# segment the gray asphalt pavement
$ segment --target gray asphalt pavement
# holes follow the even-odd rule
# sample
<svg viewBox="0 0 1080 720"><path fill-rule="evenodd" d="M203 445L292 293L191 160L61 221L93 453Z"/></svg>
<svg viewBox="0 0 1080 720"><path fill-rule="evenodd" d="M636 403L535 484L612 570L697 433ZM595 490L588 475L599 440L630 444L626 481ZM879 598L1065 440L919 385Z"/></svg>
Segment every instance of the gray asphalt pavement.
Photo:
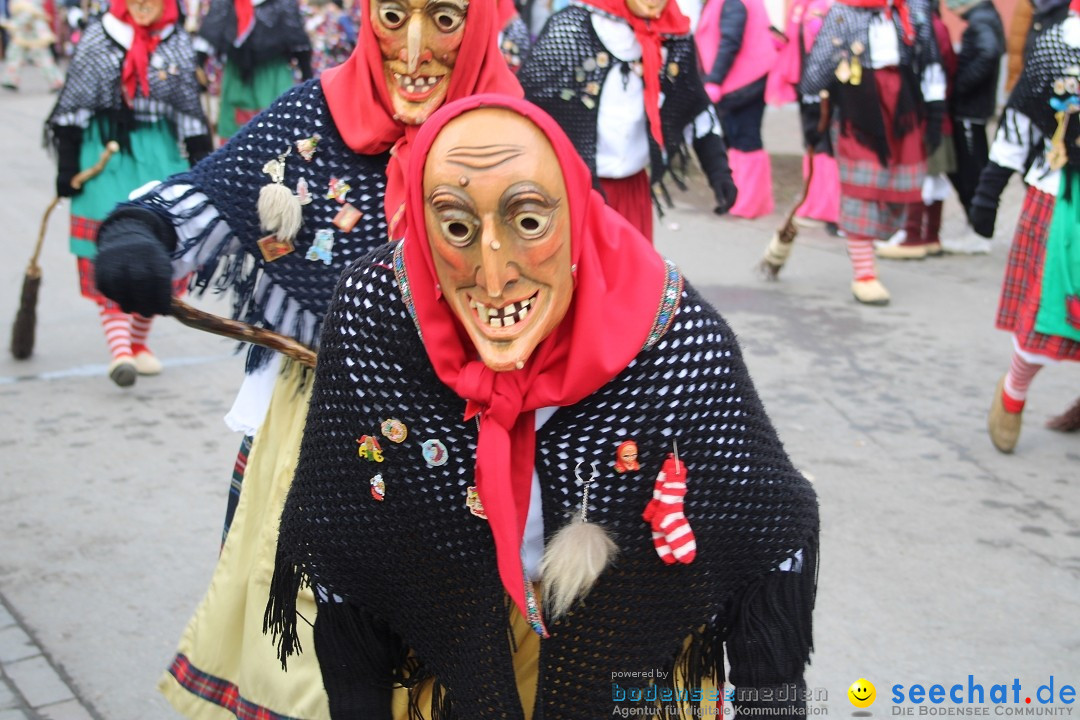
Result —
<svg viewBox="0 0 1080 720"><path fill-rule="evenodd" d="M824 714L849 716L847 687L863 676L878 686L879 701L866 712L887 717L889 687L976 682L989 686L1018 679L1030 693L1054 675L1056 684L1080 685L1080 436L1047 432L1041 424L1080 395L1080 367L1048 367L1034 382L1016 455L996 453L985 434L986 413L996 381L1008 368L1010 337L992 327L1000 283L1022 190L1016 178L1009 187L991 255L881 263L881 277L894 296L888 308L861 307L853 301L843 241L805 229L779 282L763 283L752 270L791 201L798 129L793 108L767 114L766 147L778 157L777 214L757 221L717 218L708 211L707 190L696 184L659 223L657 245L718 308L739 336L754 380L791 456L818 488L823 526L815 650L808 681ZM229 341L191 331L169 318L157 321L151 341L166 370L123 391L104 378L108 355L93 304L79 297L74 260L66 248L66 207L51 219L42 262L44 273L35 355L22 363L0 355L0 720L32 718L119 720L177 717L154 687L211 575L217 552L231 466L240 440L221 422L242 379L242 361ZM21 93L0 96L0 219L9 259L0 270L0 320L10 324L42 212L53 193L54 166L40 145L41 123L54 100L31 70ZM961 231L959 207L948 204L946 232ZM205 297L201 306L225 314L225 301Z"/></svg>

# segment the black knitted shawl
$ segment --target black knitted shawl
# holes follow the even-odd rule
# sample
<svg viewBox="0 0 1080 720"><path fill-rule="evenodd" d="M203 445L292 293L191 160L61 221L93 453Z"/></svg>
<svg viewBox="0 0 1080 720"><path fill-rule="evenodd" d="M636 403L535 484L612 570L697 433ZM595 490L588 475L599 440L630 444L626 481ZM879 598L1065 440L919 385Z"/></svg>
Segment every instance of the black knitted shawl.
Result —
<svg viewBox="0 0 1080 720"><path fill-rule="evenodd" d="M500 49L504 58L512 71L517 72L527 57L531 48L532 40L526 24L520 17L515 15L505 25L499 35Z"/></svg>
<svg viewBox="0 0 1080 720"><path fill-rule="evenodd" d="M725 645L733 682L745 689L800 681L811 647L811 614L815 596L818 513L814 490L790 463L752 385L732 330L669 263L667 305L661 305L649 343L620 375L581 403L558 409L536 434L536 466L542 488L544 528L548 541L582 503L574 466L596 464L601 478L590 494L590 520L605 527L620 547L617 560L600 578L585 601L559 622L546 619L551 636L541 641L537 720L579 720L611 716L612 672L681 667L691 688L707 676L723 681ZM410 294L399 247L377 248L343 275L327 318L299 462L282 517L275 574L265 624L280 644L283 662L295 649L295 596L301 584L310 582L344 600L320 606L319 622L333 623L333 636L354 641L357 655L386 658L372 644L387 625L413 657L397 653L403 668L367 667L370 678L411 684L432 676L446 693L437 717L476 720L522 718L507 639L508 614L489 525L466 509L467 488L472 485L478 429L464 418L465 402L437 379L409 313ZM668 566L660 561L641 513L651 497L656 475L674 440L689 472L685 511L697 541L697 558L689 565ZM618 475L614 470L615 448L626 439L637 440L641 471ZM439 468L425 465L421 444L436 439L445 444L450 459ZM361 435L378 437L385 460L377 463L357 457ZM397 445L379 432L382 422L393 417L409 429L405 441ZM378 473L385 483L385 500L374 501L368 481ZM802 572L781 572L777 566L796 555Z"/></svg>
<svg viewBox="0 0 1080 720"><path fill-rule="evenodd" d="M254 7L255 24L250 34L239 47L235 46L237 21L233 0L212 0L209 10L200 27L199 34L214 50L217 55L239 68L243 77L249 78L255 67L275 58L289 58L299 53L311 50L310 40L305 31L298 4L293 0L268 0Z"/></svg>
<svg viewBox="0 0 1080 720"><path fill-rule="evenodd" d="M72 59L64 86L46 122L46 137L51 138L51 129L58 126L76 126L85 128L92 117L99 115L109 120L108 136L118 139L125 147L127 136L136 120L151 121L164 116L178 129L180 137L208 132L195 74L194 53L189 35L176 25L165 31L165 35L151 56L148 75L149 97L137 96L136 111L127 106L122 94L121 74L126 49L107 33L99 17L87 27Z"/></svg>
<svg viewBox="0 0 1080 720"><path fill-rule="evenodd" d="M867 108L880 108L874 70L870 67L869 28L870 20L879 10L853 7L838 2L831 6L803 67L799 89L802 94L815 96L827 90L832 98L834 115L838 118L841 135L852 136L862 145L875 151L882 166L888 166L889 154L885 125L887 120L892 122L894 136L901 137L918 128L922 112L922 101L918 76L920 59L939 56L936 50L929 49L927 44L937 48L930 23L912 23L917 35L913 46L899 41L901 86L896 115L890 119L883 118L881 112L868 112ZM839 82L835 73L842 60L849 60L857 55L862 65L862 79L859 85ZM898 33L902 32L899 16L894 13L893 21Z"/></svg>
<svg viewBox="0 0 1080 720"><path fill-rule="evenodd" d="M599 93L609 72L633 73L631 64L616 60L601 42L592 25L589 13L606 14L597 9L572 3L550 17L518 74L526 99L541 107L556 120L571 140L596 180L596 154ZM692 35L665 37L662 43L668 54L661 68L661 92L665 100L660 109L661 130L666 146L663 153L650 133L651 179L654 183L661 180L675 158L682 158L683 129L711 105L701 81L698 58ZM609 59L596 61L602 54Z"/></svg>
<svg viewBox="0 0 1080 720"><path fill-rule="evenodd" d="M136 203L156 210L177 225L181 240L174 255L178 257L199 246L201 259L192 287L204 290L216 276L215 288L235 291L234 318L283 333L314 346L337 279L345 267L388 239L383 201L389 153L374 156L358 155L345 145L332 119L318 80L312 80L291 89L232 137L227 145L187 172L172 177ZM284 184L294 192L301 178L307 181L312 202L303 207L303 225L295 241L295 252L266 263L257 242L264 235L256 209L261 188L272 181L262 166L287 150ZM356 226L347 233L332 224L343 205L327 195L331 178L347 181L351 188L345 199L363 214ZM332 230L334 239L331 264L307 259L307 252L313 245L317 231ZM295 142L320 135L312 160L304 160ZM249 369L268 361L273 352L255 346L249 355ZM283 292L288 303L271 302L273 289ZM184 232L183 225L198 227L197 235ZM191 186L176 198L174 187ZM227 223L229 233L218 231L220 222ZM211 221L205 222L205 212L210 211Z"/></svg>
<svg viewBox="0 0 1080 720"><path fill-rule="evenodd" d="M1072 46L1065 42L1063 29L1067 20L1063 19L1043 31L1035 38L1034 46L1029 48L1023 71L1011 94L1006 107L1025 114L1047 139L1052 138L1057 126L1054 109L1050 103L1051 99L1067 97L1070 93L1064 88L1068 82L1067 69L1080 67L1080 47ZM1080 121L1075 114L1068 116L1064 143L1070 165L1080 166L1080 147L1076 145L1080 132ZM1071 75L1073 89L1080 80L1076 75Z"/></svg>

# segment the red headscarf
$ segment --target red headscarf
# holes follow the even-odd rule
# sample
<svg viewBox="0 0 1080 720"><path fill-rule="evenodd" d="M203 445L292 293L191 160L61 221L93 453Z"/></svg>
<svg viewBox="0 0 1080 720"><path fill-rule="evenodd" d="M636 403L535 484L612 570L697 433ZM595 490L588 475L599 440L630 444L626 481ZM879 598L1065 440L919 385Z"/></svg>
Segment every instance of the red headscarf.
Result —
<svg viewBox="0 0 1080 720"><path fill-rule="evenodd" d="M393 155L387 169L387 187L383 204L388 222L392 222L404 198L404 172L408 165L409 145L418 132L418 126L405 124L394 119L394 112L384 77L382 55L370 19L371 0L363 0L363 20L356 49L343 64L325 71L321 76L321 84L334 122L344 141L354 152L365 155L379 154L393 147ZM495 0L472 0L468 6L463 40L453 69L446 99L447 103L477 93L487 92L523 97L521 86L507 65L497 46L498 33Z"/></svg>
<svg viewBox="0 0 1080 720"><path fill-rule="evenodd" d="M468 401L464 420L479 416L479 436L476 459L476 485L494 537L500 578L509 595L525 615L524 579L520 553L528 510L535 455L535 409L572 405L599 389L619 374L642 349L655 320L665 284L666 265L647 240L593 191L590 173L566 135L551 117L524 100L496 95L478 95L444 106L424 124L415 140L407 179L405 211L409 219L402 252L416 314L430 361L441 381ZM459 320L442 296L425 227L423 176L428 153L441 128L458 115L480 107L508 108L533 122L551 142L565 178L571 237L571 260L575 268L574 296L564 319L538 347L522 370L496 373L483 364Z"/></svg>
<svg viewBox="0 0 1080 720"><path fill-rule="evenodd" d="M497 32L501 32L510 21L513 18L518 14L513 0L496 0L497 4Z"/></svg>
<svg viewBox="0 0 1080 720"><path fill-rule="evenodd" d="M902 40L909 46L914 43L915 33L910 18L910 11L906 0L870 0L836 0L843 4L854 7L885 10L887 17L891 18L894 7L900 18L904 35Z"/></svg>
<svg viewBox="0 0 1080 720"><path fill-rule="evenodd" d="M160 31L176 22L178 18L177 0L164 0L162 15L157 21L147 27L135 23L128 9L126 0L116 0L109 11L114 17L131 27L134 32L131 46L127 51L122 69L122 85L126 102L130 105L138 91L148 97L150 93L148 77L149 58L161 41Z"/></svg>
<svg viewBox="0 0 1080 720"><path fill-rule="evenodd" d="M642 49L642 66L646 114L649 122L651 135L661 149L665 149L659 111L660 78L661 66L661 35L687 35L690 31L690 21L681 11L676 0L669 0L658 19L652 20L639 17L630 12L625 0L584 0L585 3L614 16L620 17L629 23Z"/></svg>

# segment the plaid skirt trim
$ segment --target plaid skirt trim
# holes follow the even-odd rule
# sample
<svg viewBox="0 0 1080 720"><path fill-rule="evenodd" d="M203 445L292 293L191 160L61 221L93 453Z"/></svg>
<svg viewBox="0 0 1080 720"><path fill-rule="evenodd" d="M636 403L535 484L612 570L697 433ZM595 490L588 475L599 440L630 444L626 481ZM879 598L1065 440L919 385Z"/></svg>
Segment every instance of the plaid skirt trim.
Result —
<svg viewBox="0 0 1080 720"><path fill-rule="evenodd" d="M170 673L182 687L202 699L219 706L233 713L238 720L298 720L289 716L279 714L250 702L241 696L237 687L233 684L202 671L191 664L187 657L182 654L177 654L169 669Z"/></svg>
<svg viewBox="0 0 1080 720"><path fill-rule="evenodd" d="M1045 258L1047 238L1055 204L1055 196L1029 186L1023 203L1019 220L1007 263L996 319L996 327L1013 333L1018 346L1025 352L1058 360L1080 361L1080 343L1064 337L1040 333L1035 330L1035 324L1041 301L1042 275Z"/></svg>
<svg viewBox="0 0 1080 720"><path fill-rule="evenodd" d="M842 194L840 199L839 216L839 226L849 237L885 240L902 227L906 214L906 204L872 201L849 196Z"/></svg>
<svg viewBox="0 0 1080 720"><path fill-rule="evenodd" d="M228 535L239 501L247 463L253 442L253 435L245 435L240 446L232 474L221 543L223 548Z"/></svg>

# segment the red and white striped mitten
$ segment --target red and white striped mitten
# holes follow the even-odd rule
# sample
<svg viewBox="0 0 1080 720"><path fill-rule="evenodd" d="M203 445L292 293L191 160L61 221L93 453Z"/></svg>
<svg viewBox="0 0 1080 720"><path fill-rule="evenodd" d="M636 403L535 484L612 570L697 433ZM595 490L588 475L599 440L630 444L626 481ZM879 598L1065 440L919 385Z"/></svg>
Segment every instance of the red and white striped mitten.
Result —
<svg viewBox="0 0 1080 720"><path fill-rule="evenodd" d="M696 542L689 523L684 514L683 503L686 492L686 463L677 463L670 453L658 476L653 500L646 509L645 514L652 527L652 535L657 553L662 561L667 564L682 563L687 564L693 561L696 556Z"/></svg>

